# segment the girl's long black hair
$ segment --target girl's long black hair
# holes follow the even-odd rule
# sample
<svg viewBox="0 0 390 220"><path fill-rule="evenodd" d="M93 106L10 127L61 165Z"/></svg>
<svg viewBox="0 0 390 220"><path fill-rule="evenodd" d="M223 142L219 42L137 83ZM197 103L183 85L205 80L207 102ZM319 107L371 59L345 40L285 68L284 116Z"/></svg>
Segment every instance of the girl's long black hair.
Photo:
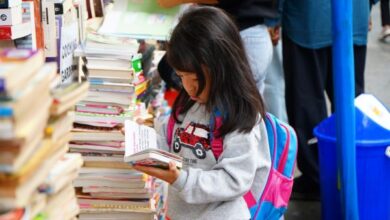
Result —
<svg viewBox="0 0 390 220"><path fill-rule="evenodd" d="M167 49L167 58L170 65L177 70L196 73L199 84L199 89L198 94L200 94L204 88L206 79L203 70L207 67L210 74L211 80L211 85L208 102L205 104L208 111L212 113L217 108L223 117L223 123L218 133L222 136L235 130L246 133L251 131L257 122L259 112L264 118L265 110L261 95L258 91L248 62L238 29L229 16L225 14L222 10L212 7L202 6L192 8L182 16L179 22L173 31ZM178 114L185 113L193 106L195 102L191 100L185 90L182 88L173 106L172 111ZM179 122L178 118L174 115L175 120Z"/></svg>

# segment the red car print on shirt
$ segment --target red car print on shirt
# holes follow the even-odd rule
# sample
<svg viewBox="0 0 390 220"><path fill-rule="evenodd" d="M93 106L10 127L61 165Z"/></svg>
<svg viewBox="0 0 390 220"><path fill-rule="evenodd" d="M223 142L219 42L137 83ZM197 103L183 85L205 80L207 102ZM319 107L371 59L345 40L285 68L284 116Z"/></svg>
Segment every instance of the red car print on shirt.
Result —
<svg viewBox="0 0 390 220"><path fill-rule="evenodd" d="M198 159L202 159L206 158L206 151L210 150L209 129L206 125L198 124L192 122L185 128L180 128L176 129L174 137L175 138L173 145L173 149L175 153L179 153L182 147L190 148L194 154Z"/></svg>

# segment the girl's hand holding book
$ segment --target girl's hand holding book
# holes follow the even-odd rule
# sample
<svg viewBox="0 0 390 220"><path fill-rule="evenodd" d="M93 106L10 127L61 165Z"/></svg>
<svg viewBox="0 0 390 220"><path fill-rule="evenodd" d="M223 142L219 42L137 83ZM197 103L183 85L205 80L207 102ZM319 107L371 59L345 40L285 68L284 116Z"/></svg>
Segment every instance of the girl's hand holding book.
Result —
<svg viewBox="0 0 390 220"><path fill-rule="evenodd" d="M170 184L174 183L179 176L180 175L180 171L176 166L175 162L169 162L169 168L167 169L163 169L154 167L138 165L134 165L134 169L138 170L139 171L155 177L159 179L163 180L169 183Z"/></svg>

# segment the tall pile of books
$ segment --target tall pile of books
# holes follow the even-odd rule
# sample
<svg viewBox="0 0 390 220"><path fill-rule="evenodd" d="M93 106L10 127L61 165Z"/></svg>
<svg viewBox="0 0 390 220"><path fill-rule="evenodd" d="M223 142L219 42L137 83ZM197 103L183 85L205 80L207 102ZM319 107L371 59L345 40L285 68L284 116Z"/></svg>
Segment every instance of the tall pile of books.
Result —
<svg viewBox="0 0 390 220"><path fill-rule="evenodd" d="M57 101L64 96L51 92L53 83L59 78L56 73L57 67L56 63L44 63L44 56L41 50L36 51L25 49L6 49L0 51L0 214L0 218L13 216L10 219L55 219L60 215L65 219L73 219L78 213L78 208L74 190L70 183L77 175L77 170L81 167L82 161L81 154L67 154L70 130L73 122L73 116L67 112L72 107L67 103ZM73 102L77 102L77 96L72 96ZM63 108L62 104L69 106ZM59 91L58 87L54 91Z"/></svg>
<svg viewBox="0 0 390 220"><path fill-rule="evenodd" d="M87 97L76 105L75 120L70 147L70 152L81 153L84 160L84 165L81 169L78 178L73 182L77 189L77 195L80 208L79 219L155 219L158 214L160 198L162 194L162 187L156 184L154 179L132 169L131 165L123 163L124 151L124 136L121 132L125 119L133 119L138 112L137 107L137 101L144 93L149 83L143 74L141 64L141 55L137 53L138 49L138 42L130 39L102 36L95 33L89 33L82 52L86 61L87 79L90 85Z"/></svg>
<svg viewBox="0 0 390 220"><path fill-rule="evenodd" d="M84 97L86 96L89 84L86 82L73 82L69 84L63 84L59 83L60 79L59 75L51 92L53 99L50 109L50 117L47 125L45 129L45 138L51 141L53 147L56 146L65 146L62 151L57 152L59 153L58 159L50 171L43 184L40 184L39 191L47 195L47 203L42 213L44 214L47 219L57 219L59 215L64 219L72 219L79 213L79 209L75 192L72 182L77 176L83 162L81 155L79 154L66 153L68 150L68 143L70 140L71 136L70 132L72 128L74 119L74 112L68 111L74 108L75 104Z"/></svg>
<svg viewBox="0 0 390 220"><path fill-rule="evenodd" d="M58 158L58 152L63 150L63 146L59 146L53 147L50 142L44 139L44 129L46 126L49 115L49 109L52 100L50 96L50 84L56 74L56 64L44 64L44 57L42 51L19 50L9 49L0 52L0 131L0 210L13 210L28 207L34 210L34 204L43 204L34 202L35 199L42 200L41 196L37 195L37 188L42 183L49 172L51 167Z"/></svg>

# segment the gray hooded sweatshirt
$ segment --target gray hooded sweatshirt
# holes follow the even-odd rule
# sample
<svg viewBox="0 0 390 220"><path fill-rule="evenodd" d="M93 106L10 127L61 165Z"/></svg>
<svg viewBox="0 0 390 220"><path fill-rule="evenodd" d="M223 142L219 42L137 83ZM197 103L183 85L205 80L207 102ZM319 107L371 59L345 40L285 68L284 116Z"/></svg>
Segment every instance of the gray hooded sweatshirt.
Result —
<svg viewBox="0 0 390 220"><path fill-rule="evenodd" d="M168 148L167 139L167 120L155 126L158 133L158 144L161 148L178 154L183 157L183 167L177 180L169 186L168 195L168 217L172 220L186 220L203 219L211 220L250 219L250 212L243 197L250 189L257 202L263 191L270 171L271 161L265 124L262 119L250 132L245 134L235 131L228 134L223 138L223 151L217 161L212 151L208 134L209 130L210 115L203 105L195 104L184 116L178 117L182 120L182 124L175 124L173 131L172 146Z"/></svg>

